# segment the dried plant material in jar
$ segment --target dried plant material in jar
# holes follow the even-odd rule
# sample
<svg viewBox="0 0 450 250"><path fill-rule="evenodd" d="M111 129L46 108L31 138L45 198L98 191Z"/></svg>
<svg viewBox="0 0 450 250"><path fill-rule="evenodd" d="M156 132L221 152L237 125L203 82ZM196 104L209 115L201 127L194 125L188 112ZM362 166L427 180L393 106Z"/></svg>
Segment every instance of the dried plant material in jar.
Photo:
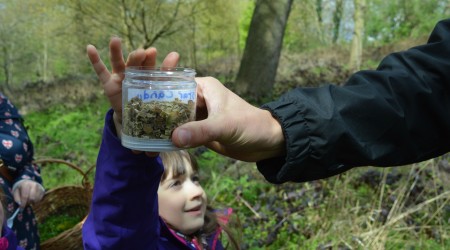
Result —
<svg viewBox="0 0 450 250"><path fill-rule="evenodd" d="M125 69L125 77L122 83L122 121L121 142L124 147L135 150L151 152L159 152L179 150L173 143L171 139L171 134L175 128L187 122L195 120L197 94L195 78L196 73L193 69L177 67L173 68L132 66Z"/></svg>
<svg viewBox="0 0 450 250"><path fill-rule="evenodd" d="M134 97L125 105L123 112L123 133L129 136L141 138L154 139L170 139L172 131L177 127L194 119L194 114L195 106L193 101L189 100L187 104L176 98L174 101L157 101L143 102L139 97Z"/></svg>

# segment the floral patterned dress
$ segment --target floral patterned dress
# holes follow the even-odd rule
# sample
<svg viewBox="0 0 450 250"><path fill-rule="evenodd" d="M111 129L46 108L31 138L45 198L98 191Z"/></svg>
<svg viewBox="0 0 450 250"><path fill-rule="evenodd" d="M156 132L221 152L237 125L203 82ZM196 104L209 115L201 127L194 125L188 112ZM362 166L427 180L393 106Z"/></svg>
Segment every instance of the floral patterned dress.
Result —
<svg viewBox="0 0 450 250"><path fill-rule="evenodd" d="M37 181L42 187L42 179L40 175L40 167L32 163L34 152L33 145L23 124L23 119L16 108L7 97L0 93L0 157L3 162L2 168L7 168L9 176L0 174L0 184L6 197L5 201L6 213L7 217L11 216L19 206L14 200L12 194L14 189L21 181L28 180ZM23 210L18 213L14 220L12 228L16 235L19 245L25 249L40 249L40 239L38 231L37 224L33 210L30 206L26 206Z"/></svg>

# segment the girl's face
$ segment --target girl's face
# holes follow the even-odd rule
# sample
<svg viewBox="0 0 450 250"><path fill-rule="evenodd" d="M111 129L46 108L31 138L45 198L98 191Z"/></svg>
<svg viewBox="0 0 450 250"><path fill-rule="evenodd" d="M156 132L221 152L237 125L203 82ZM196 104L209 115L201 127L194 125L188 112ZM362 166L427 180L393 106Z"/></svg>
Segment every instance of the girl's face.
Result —
<svg viewBox="0 0 450 250"><path fill-rule="evenodd" d="M173 171L170 171L165 179L161 181L158 191L159 214L169 226L186 235L190 235L196 232L203 226L207 200L205 192L199 183L198 175L193 171L191 163L184 156L183 161L185 168L185 173L174 178Z"/></svg>

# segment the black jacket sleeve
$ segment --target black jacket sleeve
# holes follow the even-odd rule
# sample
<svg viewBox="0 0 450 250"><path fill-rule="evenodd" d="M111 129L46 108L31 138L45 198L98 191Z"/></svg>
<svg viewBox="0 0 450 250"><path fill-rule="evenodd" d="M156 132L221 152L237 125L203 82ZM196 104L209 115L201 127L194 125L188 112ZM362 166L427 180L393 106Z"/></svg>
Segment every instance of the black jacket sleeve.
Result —
<svg viewBox="0 0 450 250"><path fill-rule="evenodd" d="M263 105L281 124L286 141L287 154L283 157L264 160L257 163L258 168L268 181L278 183L290 181L301 182L324 178L338 174L357 166L396 166L409 164L436 157L450 151L450 18L438 23L426 44L401 52L391 54L384 59L376 70L358 72L351 76L344 86L329 85L317 88L297 88L283 95L279 100Z"/></svg>

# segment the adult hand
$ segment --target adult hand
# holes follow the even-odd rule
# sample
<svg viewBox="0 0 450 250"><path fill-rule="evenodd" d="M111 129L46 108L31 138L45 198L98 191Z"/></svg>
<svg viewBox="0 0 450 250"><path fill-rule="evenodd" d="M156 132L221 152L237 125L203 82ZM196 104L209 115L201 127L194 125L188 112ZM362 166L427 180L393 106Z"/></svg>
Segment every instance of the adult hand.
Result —
<svg viewBox="0 0 450 250"><path fill-rule="evenodd" d="M13 195L15 202L19 204L21 208L24 208L27 204L31 203L35 203L39 201L44 197L45 191L43 187L38 183L34 181L30 180L22 180L16 184L13 189Z"/></svg>
<svg viewBox="0 0 450 250"><path fill-rule="evenodd" d="M286 146L281 126L276 119L272 116L270 112L256 107L248 103L221 84L218 80L211 77L196 78L197 85L197 121L187 123L182 125L175 129L172 135L172 141L176 146L184 148L194 147L204 145L213 150L219 153L239 160L250 161L257 161L273 157L285 155L286 150Z"/></svg>

